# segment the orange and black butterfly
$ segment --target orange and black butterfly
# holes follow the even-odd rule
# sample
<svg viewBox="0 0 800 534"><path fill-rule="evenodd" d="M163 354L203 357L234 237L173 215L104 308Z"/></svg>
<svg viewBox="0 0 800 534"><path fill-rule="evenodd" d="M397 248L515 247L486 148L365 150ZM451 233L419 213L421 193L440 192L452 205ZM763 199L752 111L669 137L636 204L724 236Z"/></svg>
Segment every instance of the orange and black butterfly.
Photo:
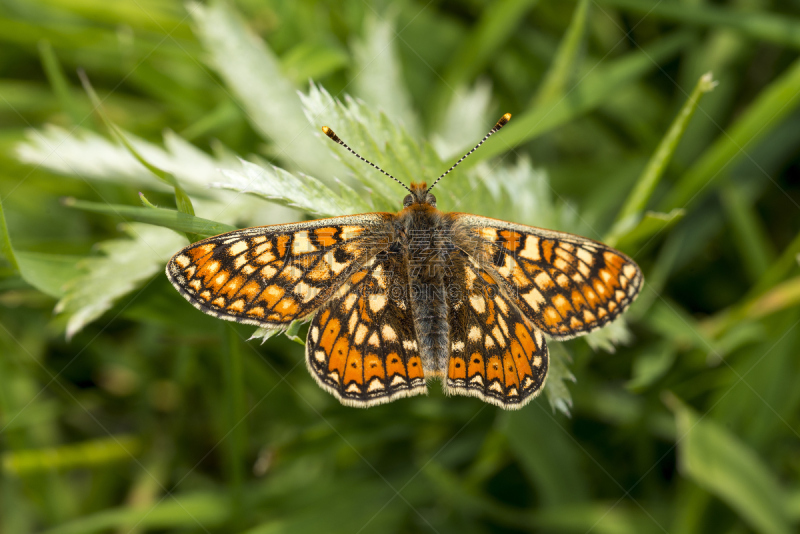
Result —
<svg viewBox="0 0 800 534"><path fill-rule="evenodd" d="M169 262L165 272L179 292L199 310L222 319L276 329L313 316L305 343L308 369L320 385L348 406L365 407L427 392L427 381L439 377L446 393L473 396L506 409L519 409L541 392L548 373L548 352L544 335L560 341L601 328L622 313L636 297L644 280L638 265L621 252L587 238L464 213L439 212L430 188L511 118L506 113L478 145L429 186L412 183L399 213L371 213L244 229L201 240L178 252ZM328 127L322 128L325 134L351 151Z"/></svg>

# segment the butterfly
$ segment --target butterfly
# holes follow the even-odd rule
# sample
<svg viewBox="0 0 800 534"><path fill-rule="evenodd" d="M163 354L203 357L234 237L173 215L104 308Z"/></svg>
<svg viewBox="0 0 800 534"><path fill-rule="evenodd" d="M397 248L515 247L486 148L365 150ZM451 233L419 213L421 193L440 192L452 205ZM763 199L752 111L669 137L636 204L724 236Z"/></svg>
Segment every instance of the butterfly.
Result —
<svg viewBox="0 0 800 534"><path fill-rule="evenodd" d="M507 113L472 150L428 187L423 182L407 186L353 151L329 127L322 127L327 136L409 190L398 213L370 213L242 229L201 240L179 251L167 264L166 275L179 292L200 311L222 319L273 329L286 329L292 322L311 318L305 346L307 368L320 386L347 406L367 407L427 392L429 380L439 378L447 394L472 396L506 409L518 409L537 396L545 384L549 362L545 336L559 341L592 332L617 318L635 299L644 281L640 268L628 256L599 242L571 234L532 227L466 213L444 213L437 209L432 187L511 119Z"/></svg>

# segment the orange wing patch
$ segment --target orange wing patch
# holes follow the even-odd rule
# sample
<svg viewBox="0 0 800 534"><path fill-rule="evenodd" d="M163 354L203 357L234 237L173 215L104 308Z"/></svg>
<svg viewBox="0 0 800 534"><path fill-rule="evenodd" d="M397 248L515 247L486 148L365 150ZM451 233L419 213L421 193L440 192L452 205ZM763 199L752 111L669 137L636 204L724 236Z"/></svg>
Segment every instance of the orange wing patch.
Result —
<svg viewBox="0 0 800 534"><path fill-rule="evenodd" d="M312 320L306 345L306 361L310 371L320 385L335 396L344 404L357 407L366 407L391 401L397 398L427 393L409 302L405 293L391 284L405 279L405 267L398 254L381 254L367 262L360 270L352 273L333 299Z"/></svg>
<svg viewBox="0 0 800 534"><path fill-rule="evenodd" d="M548 366L548 355L544 337L533 325L522 316L519 309L497 285L488 282L481 267L471 259L467 259L463 264L464 273L454 272L450 283L458 284L460 280L471 280L463 288L464 299L450 310L450 358L444 390L449 394L473 396L507 409L518 409L534 398L541 391L546 378Z"/></svg>
<svg viewBox="0 0 800 534"><path fill-rule="evenodd" d="M197 308L219 318L266 327L279 328L311 314L333 295L349 276L371 257L381 252L387 245L386 233L391 231L387 224L392 215L378 213L293 224L250 228L219 235L193 244L176 254L167 265L167 275L175 287Z"/></svg>

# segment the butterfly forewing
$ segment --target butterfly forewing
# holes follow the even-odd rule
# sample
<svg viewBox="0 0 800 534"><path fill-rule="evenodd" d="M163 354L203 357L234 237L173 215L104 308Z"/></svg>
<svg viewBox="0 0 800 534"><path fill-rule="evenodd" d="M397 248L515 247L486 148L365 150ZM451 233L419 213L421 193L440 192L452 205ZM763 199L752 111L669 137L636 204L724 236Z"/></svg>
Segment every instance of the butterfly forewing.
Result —
<svg viewBox="0 0 800 534"><path fill-rule="evenodd" d="M639 292L643 279L640 268L626 255L603 244L575 235L525 226L468 214L452 214L470 237L479 243L474 248L482 263L501 277L508 292L512 295L520 309L542 330L555 339L566 339L593 331L612 321L628 308Z"/></svg>
<svg viewBox="0 0 800 534"><path fill-rule="evenodd" d="M362 407L388 402L397 398L427 393L423 371L406 286L403 282L407 279L406 267L400 254L383 252L372 258L359 270L351 274L332 299L315 316L311 323L306 344L306 357L309 370L321 386L348 405Z"/></svg>
<svg viewBox="0 0 800 534"><path fill-rule="evenodd" d="M333 295L352 272L388 246L387 223L393 216L385 213L373 213L292 224L248 228L212 237L193 244L180 251L168 262L166 272L173 285L198 309L219 318L266 327L280 327L311 314Z"/></svg>
<svg viewBox="0 0 800 534"><path fill-rule="evenodd" d="M544 337L521 313L519 309L505 293L502 286L473 258L459 263L447 285L460 287L461 297L449 311L450 333L450 357L445 388L448 393L472 396L505 408L520 408L536 396L544 385L548 367L548 355Z"/></svg>

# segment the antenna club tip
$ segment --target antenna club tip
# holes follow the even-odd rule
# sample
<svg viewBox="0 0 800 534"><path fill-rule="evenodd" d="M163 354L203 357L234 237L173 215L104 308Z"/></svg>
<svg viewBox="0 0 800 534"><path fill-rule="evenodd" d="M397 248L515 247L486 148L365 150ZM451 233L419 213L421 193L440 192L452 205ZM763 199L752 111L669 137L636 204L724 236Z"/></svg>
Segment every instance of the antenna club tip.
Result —
<svg viewBox="0 0 800 534"><path fill-rule="evenodd" d="M322 130L325 135L331 139L336 142L340 142L340 140L333 130L327 126L322 126Z"/></svg>
<svg viewBox="0 0 800 534"><path fill-rule="evenodd" d="M510 113L505 113L498 121L495 125L494 130L498 130L508 123L510 120L512 116Z"/></svg>

